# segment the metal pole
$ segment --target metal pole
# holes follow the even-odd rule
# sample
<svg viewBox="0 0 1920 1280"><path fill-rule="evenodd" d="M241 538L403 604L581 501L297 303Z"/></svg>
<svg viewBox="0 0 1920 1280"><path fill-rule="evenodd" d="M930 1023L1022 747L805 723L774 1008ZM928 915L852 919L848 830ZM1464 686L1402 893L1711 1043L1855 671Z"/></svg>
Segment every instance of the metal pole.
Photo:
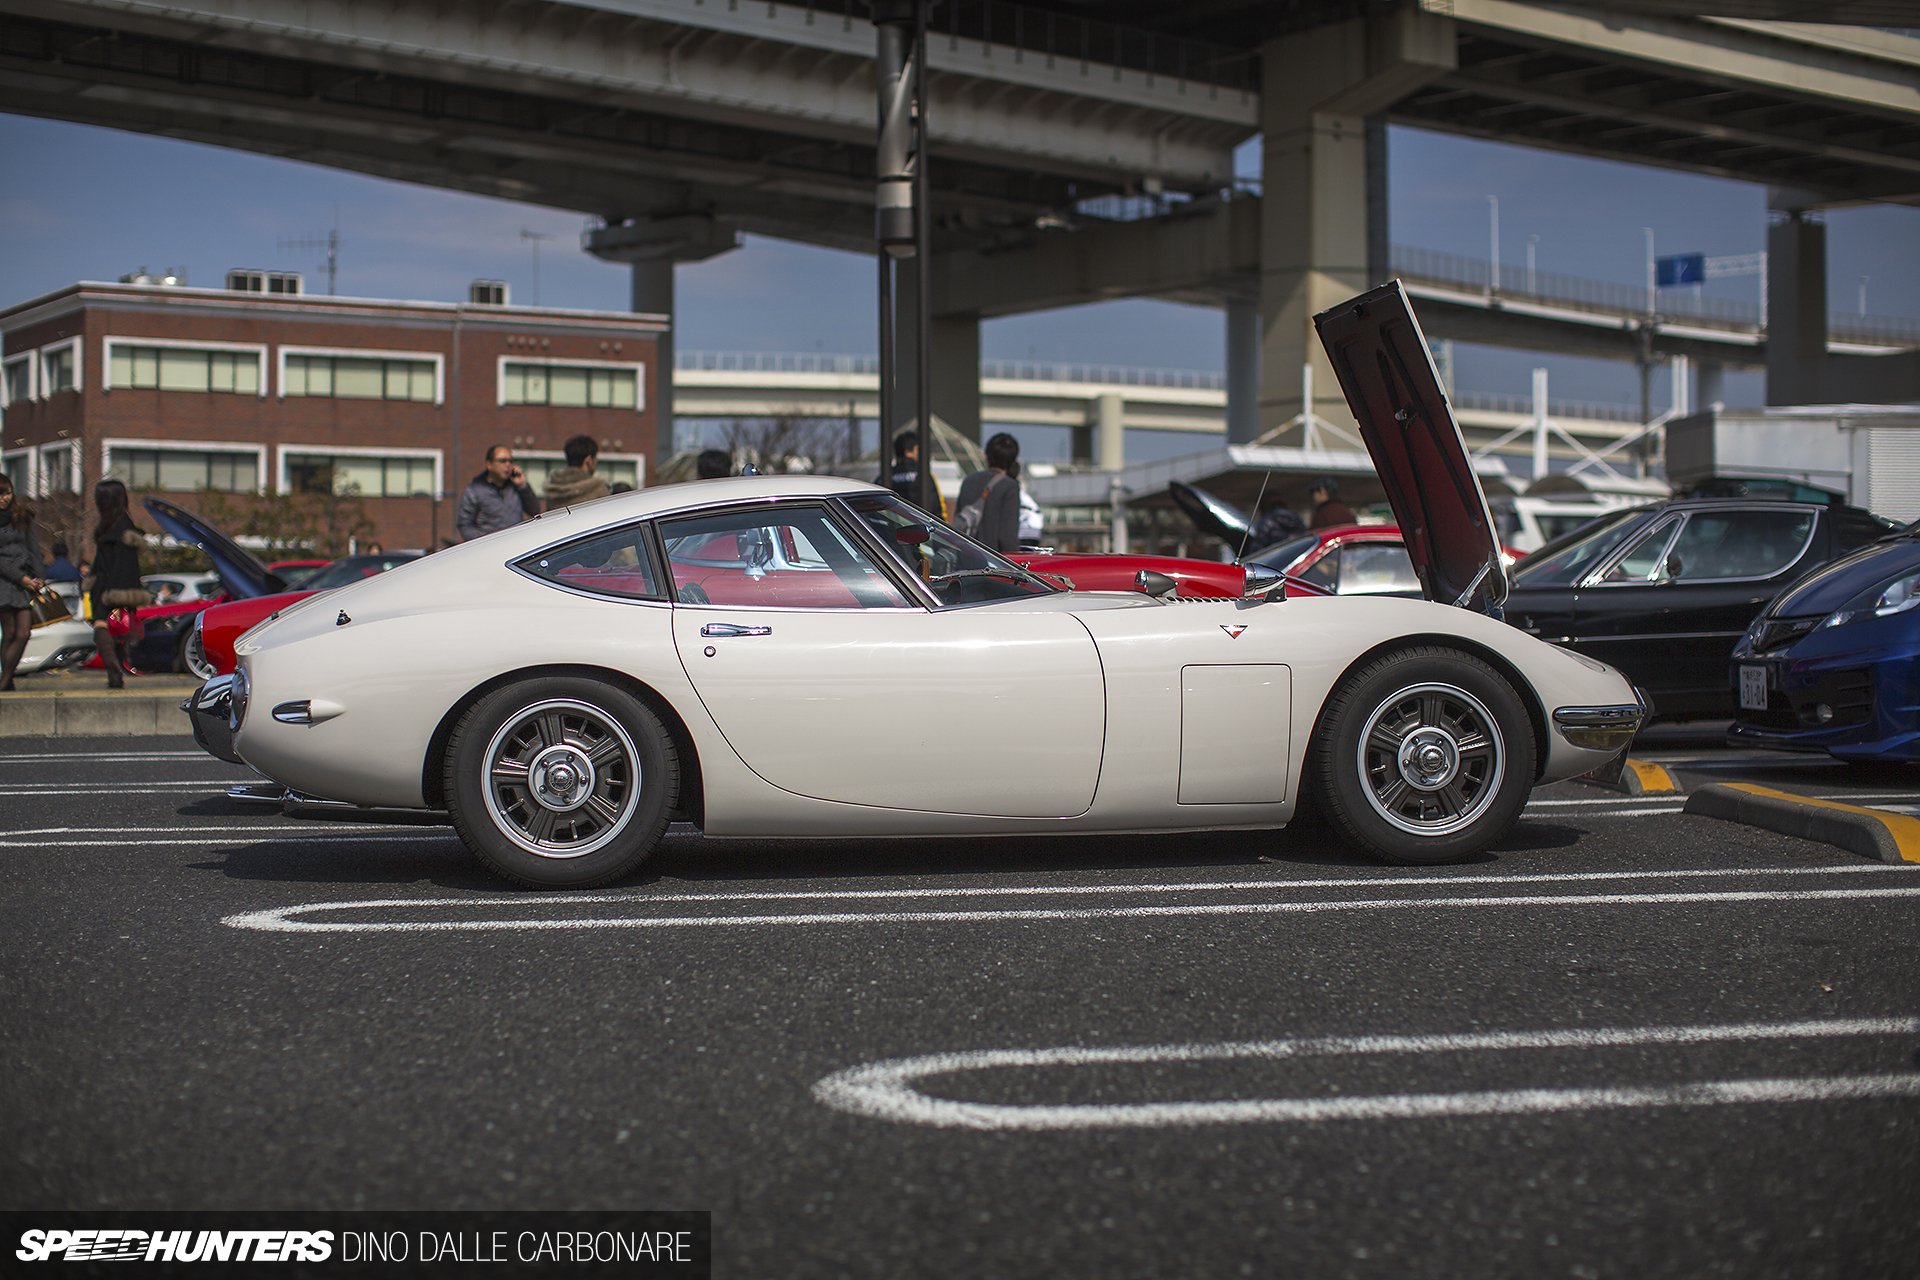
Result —
<svg viewBox="0 0 1920 1280"><path fill-rule="evenodd" d="M1652 227L1643 227L1646 251L1646 277L1647 303L1646 312L1649 318L1657 314L1657 284L1654 233Z"/></svg>
<svg viewBox="0 0 1920 1280"><path fill-rule="evenodd" d="M1490 292L1497 293L1500 288L1499 237L1499 204L1497 195L1488 194L1487 199L1490 212Z"/></svg>
<svg viewBox="0 0 1920 1280"><path fill-rule="evenodd" d="M912 65L914 112L914 155L913 178L915 213L914 243L918 280L916 326L916 412L922 441L916 491L922 508L935 513L940 509L933 495L931 464L934 440L931 404L931 309L929 165L927 129L928 93L926 58L927 0L916 0L914 7L914 51Z"/></svg>
<svg viewBox="0 0 1920 1280"><path fill-rule="evenodd" d="M1528 236L1527 251L1527 292L1531 295L1537 295L1535 268L1536 264L1536 248L1540 237L1536 233Z"/></svg>

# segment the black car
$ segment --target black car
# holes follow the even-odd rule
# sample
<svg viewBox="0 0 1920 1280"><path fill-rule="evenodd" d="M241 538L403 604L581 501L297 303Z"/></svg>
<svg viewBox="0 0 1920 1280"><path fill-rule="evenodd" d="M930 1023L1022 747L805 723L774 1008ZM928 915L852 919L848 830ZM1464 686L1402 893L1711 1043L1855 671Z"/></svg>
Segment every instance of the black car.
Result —
<svg viewBox="0 0 1920 1280"><path fill-rule="evenodd" d="M1895 524L1850 505L1751 498L1678 500L1625 510L1547 546L1520 563L1506 607L1506 619L1523 630L1614 665L1649 694L1656 716L1668 719L1731 717L1737 710L1726 672L1733 647L1768 601L1799 575L1895 530Z"/></svg>

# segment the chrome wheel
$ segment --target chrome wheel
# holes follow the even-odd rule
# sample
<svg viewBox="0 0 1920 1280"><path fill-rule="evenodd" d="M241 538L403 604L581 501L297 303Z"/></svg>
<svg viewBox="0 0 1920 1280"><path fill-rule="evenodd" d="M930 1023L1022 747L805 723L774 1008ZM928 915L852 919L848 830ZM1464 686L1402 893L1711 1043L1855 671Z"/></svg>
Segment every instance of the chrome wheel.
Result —
<svg viewBox="0 0 1920 1280"><path fill-rule="evenodd" d="M189 673L204 681L210 679L219 674L214 666L206 657L203 638L200 628L197 624L189 628L182 652L184 666Z"/></svg>
<svg viewBox="0 0 1920 1280"><path fill-rule="evenodd" d="M1480 699L1456 685L1436 682L1407 686L1386 697L1367 718L1360 733L1355 758L1368 804L1383 819L1397 829L1418 836L1444 836L1471 826L1494 802L1505 770L1506 752L1499 721Z"/></svg>
<svg viewBox="0 0 1920 1280"><path fill-rule="evenodd" d="M616 840L638 812L644 783L640 752L628 730L605 711L576 699L552 698L528 706L509 717L491 737L484 752L482 792L486 814L495 828L517 847L544 859L572 859L596 852Z"/></svg>

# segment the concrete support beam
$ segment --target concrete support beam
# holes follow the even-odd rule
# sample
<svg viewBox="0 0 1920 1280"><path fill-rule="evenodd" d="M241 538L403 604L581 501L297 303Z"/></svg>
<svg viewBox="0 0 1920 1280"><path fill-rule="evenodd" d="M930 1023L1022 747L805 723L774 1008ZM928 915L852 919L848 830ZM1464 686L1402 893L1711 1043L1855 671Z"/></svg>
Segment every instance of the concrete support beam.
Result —
<svg viewBox="0 0 1920 1280"><path fill-rule="evenodd" d="M1247 443L1259 434L1260 347L1260 318L1257 300L1236 298L1229 301L1226 312L1227 437L1229 443Z"/></svg>
<svg viewBox="0 0 1920 1280"><path fill-rule="evenodd" d="M1385 132L1368 121L1414 89L1455 69L1455 31L1450 18L1405 8L1386 16L1323 26L1270 42L1263 49L1263 191L1260 248L1260 428L1268 430L1302 413L1300 368L1307 363L1315 368L1313 413L1338 424L1352 419L1312 328L1312 315L1372 285L1387 266L1370 260L1386 240L1384 194L1372 191L1384 175L1384 159L1369 154L1369 137L1382 146Z"/></svg>
<svg viewBox="0 0 1920 1280"><path fill-rule="evenodd" d="M1095 462L1103 470L1117 472L1125 466L1124 443L1124 402L1121 393L1111 392L1099 395L1094 404L1097 438Z"/></svg>
<svg viewBox="0 0 1920 1280"><path fill-rule="evenodd" d="M1261 200L1250 198L1196 204L1164 218L1086 227L1070 234L1037 234L1025 244L990 252L936 250L933 263L936 311L994 317L1083 304L1110 298L1152 296L1217 305L1222 292L1240 287L1258 270Z"/></svg>
<svg viewBox="0 0 1920 1280"><path fill-rule="evenodd" d="M1777 192L1771 194L1775 211L1768 229L1768 270L1767 401L1769 405L1844 403L1906 403L1920 401L1920 351L1882 355L1833 355L1828 350L1825 224L1814 214L1797 206L1797 193Z"/></svg>
<svg viewBox="0 0 1920 1280"><path fill-rule="evenodd" d="M630 264L630 306L637 313L662 315L670 322L656 339L656 364L649 389L656 427L654 464L665 461L676 449L673 405L675 284L674 271L677 261L700 261L739 246L737 232L700 215L682 215L609 225L594 231L584 245L596 258Z"/></svg>
<svg viewBox="0 0 1920 1280"><path fill-rule="evenodd" d="M931 413L975 441L981 439L980 346L980 316L946 306L942 288L944 278L939 272L940 256L937 252L931 264L935 270L934 308L930 334ZM888 437L915 417L918 380L914 330L910 320L918 301L918 272L910 270L901 272L896 282L898 314L910 319L897 330L898 390L894 405L896 420L887 430Z"/></svg>

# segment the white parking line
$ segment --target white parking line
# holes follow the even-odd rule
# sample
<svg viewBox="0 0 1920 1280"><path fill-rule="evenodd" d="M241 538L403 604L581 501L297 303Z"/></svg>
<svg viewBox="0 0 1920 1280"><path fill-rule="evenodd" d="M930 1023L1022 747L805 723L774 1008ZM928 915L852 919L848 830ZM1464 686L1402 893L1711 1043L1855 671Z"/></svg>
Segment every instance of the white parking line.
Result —
<svg viewBox="0 0 1920 1280"><path fill-rule="evenodd" d="M119 763L179 759L207 760L207 753L198 749L177 751L98 753L90 752L51 752L24 754L0 753L0 760L15 762L38 762L71 761L90 763L105 762Z"/></svg>
<svg viewBox="0 0 1920 1280"><path fill-rule="evenodd" d="M1484 1090L1461 1092L1094 1105L1030 1105L977 1103L930 1097L916 1086L928 1077L991 1071L1073 1068L1118 1064L1163 1064L1555 1049L1597 1050L1648 1045L1704 1046L1728 1043L1914 1035L1920 1020L1906 1017L1763 1024L1487 1033L1472 1035L1338 1037L1087 1049L1000 1050L927 1055L865 1064L829 1075L814 1086L816 1100L835 1109L880 1120L948 1128L1005 1131L1069 1130L1540 1114L1586 1110L1848 1100L1920 1096L1920 1072L1819 1077L1684 1081L1642 1086Z"/></svg>
<svg viewBox="0 0 1920 1280"><path fill-rule="evenodd" d="M484 919L335 921L301 918L323 913L451 908L461 912L533 908L552 913L612 904L671 911L686 903L939 898L1036 895L1068 897L1091 895L1251 894L1350 887L1447 889L1456 884L1500 885L1517 889L1554 882L1776 874L1859 874L1883 870L1913 878L1914 867L1860 863L1837 868L1713 869L1699 871L1515 876L1422 877L1183 884L926 888L866 891L807 891L657 896L629 893L470 898L342 900L307 903L229 916L222 923L242 930L294 933L397 933L696 928L828 925L982 923L1014 921L1187 917L1537 906L1582 907L1920 897L1920 884L1872 888L1745 890L1399 898L1317 899L1273 902L1193 903L1027 908L725 915L650 915L529 918L520 914Z"/></svg>
<svg viewBox="0 0 1920 1280"><path fill-rule="evenodd" d="M70 797L171 793L187 790L217 794L245 778L220 778L157 782L139 786L114 785L90 786L53 786L36 784L0 785L0 798Z"/></svg>

